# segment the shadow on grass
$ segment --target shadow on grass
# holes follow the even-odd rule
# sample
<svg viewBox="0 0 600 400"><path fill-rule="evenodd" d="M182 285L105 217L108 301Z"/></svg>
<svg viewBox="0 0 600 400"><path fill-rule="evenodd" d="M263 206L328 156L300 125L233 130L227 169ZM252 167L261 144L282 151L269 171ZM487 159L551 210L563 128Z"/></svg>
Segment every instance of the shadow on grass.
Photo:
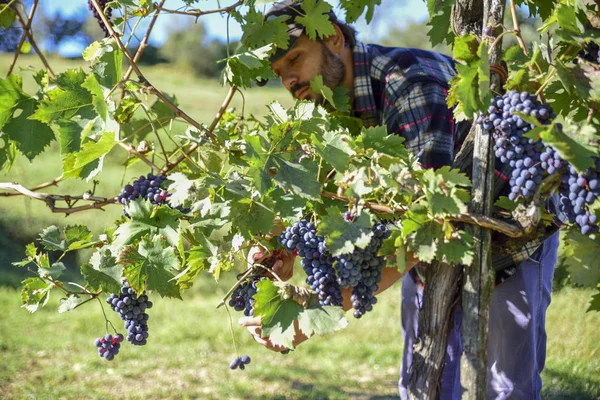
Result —
<svg viewBox="0 0 600 400"><path fill-rule="evenodd" d="M588 378L579 377L571 373L560 372L552 369L544 369L544 377L542 396L543 400L598 400L600 397L600 381L594 381Z"/></svg>

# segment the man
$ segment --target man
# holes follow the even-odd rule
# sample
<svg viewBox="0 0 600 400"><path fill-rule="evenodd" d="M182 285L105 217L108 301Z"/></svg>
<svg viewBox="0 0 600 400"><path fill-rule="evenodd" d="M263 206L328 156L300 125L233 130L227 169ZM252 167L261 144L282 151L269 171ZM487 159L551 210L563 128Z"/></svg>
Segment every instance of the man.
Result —
<svg viewBox="0 0 600 400"><path fill-rule="evenodd" d="M311 41L294 18L302 13L299 3L287 0L268 10L265 19L288 15L290 42L288 50L278 49L271 59L271 67L284 86L296 99L322 101L319 95L311 91L309 83L315 76L322 75L324 83L331 88L342 85L350 92L353 115L361 118L366 126L385 125L389 133L404 136L406 148L418 156L424 168L436 168L451 164L457 149L468 131L469 124L456 124L446 102L450 79L455 73L452 59L437 53L415 49L389 48L359 43L352 28L338 20L333 11L328 14L336 33L319 41ZM541 383L540 374L544 366L546 349L545 314L550 301L553 272L557 257L558 237L554 233L545 242L532 242L515 254L494 254L493 262L498 274L498 285L492 294L489 328L487 397L491 399L540 399ZM418 316L422 301L423 282L419 277L419 268L413 268L402 280L402 321L404 349L399 387L401 398L406 398L414 344L418 330ZM460 399L461 311L457 305L453 318L454 324L449 337L446 360L442 376L441 398L446 399ZM256 341L275 351L285 350L273 346L267 338L260 336L260 319L248 318L239 322L247 327ZM394 268L384 268L380 291L384 291L403 276ZM496 195L505 188L508 167L497 163ZM290 270L292 262L290 258L276 262L278 271ZM350 308L350 290L343 292L345 311ZM409 253L408 265L412 267L419 262ZM307 339L300 334L296 337L295 345Z"/></svg>

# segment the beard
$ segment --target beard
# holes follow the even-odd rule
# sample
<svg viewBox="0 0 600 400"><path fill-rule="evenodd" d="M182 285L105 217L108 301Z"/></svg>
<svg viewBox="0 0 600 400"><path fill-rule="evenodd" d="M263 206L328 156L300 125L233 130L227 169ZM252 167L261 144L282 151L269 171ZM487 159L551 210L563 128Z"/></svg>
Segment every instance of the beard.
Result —
<svg viewBox="0 0 600 400"><path fill-rule="evenodd" d="M321 42L322 61L319 73L322 76L324 85L333 90L343 82L346 72L345 66L341 59L332 52L325 44ZM302 82L294 85L291 89L292 96L295 98L295 94L302 88L310 86L310 82ZM318 104L322 105L325 103L325 99L321 93L315 93L312 99Z"/></svg>

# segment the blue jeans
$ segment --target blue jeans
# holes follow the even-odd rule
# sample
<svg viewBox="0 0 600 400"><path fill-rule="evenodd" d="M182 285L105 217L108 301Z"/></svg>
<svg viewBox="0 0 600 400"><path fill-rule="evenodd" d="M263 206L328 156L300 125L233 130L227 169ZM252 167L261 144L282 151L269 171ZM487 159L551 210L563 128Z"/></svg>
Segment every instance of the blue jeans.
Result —
<svg viewBox="0 0 600 400"><path fill-rule="evenodd" d="M487 361L487 399L501 400L508 399L519 399L534 400L541 399L540 395L542 384L540 375L545 365L546 351L546 338L545 325L546 311L550 303L553 276L556 263L559 237L557 232L544 241L529 259L521 263L517 272L493 290L491 299L488 332ZM415 284L412 278L407 274L403 280L402 291L402 329L404 341L404 347L399 385L401 399L408 399L407 390L413 353L413 346L418 334L418 325L419 311L422 305L422 288ZM460 399L460 358L462 351L461 329L462 309L458 304L453 311L453 326L448 338L447 352L441 379L441 399Z"/></svg>

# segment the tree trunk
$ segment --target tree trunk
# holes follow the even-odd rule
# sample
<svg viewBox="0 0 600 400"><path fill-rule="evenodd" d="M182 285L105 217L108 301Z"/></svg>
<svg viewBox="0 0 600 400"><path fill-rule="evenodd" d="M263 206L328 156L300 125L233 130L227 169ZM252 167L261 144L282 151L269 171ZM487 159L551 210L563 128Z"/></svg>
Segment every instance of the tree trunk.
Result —
<svg viewBox="0 0 600 400"><path fill-rule="evenodd" d="M423 307L420 312L418 338L414 348L413 361L409 386L409 397L417 399L435 399L439 397L439 386L446 350L448 334L452 326L452 310L461 299L459 289L461 284L462 268L436 262L429 266L425 272L426 284L423 297ZM491 267L490 234L488 230L467 227L474 239L475 260L472 267L465 272L462 301L463 313L463 342L464 354L461 360L461 384L465 390L462 398L475 399L485 399L487 330L491 292L493 288L494 272ZM482 134L481 129L474 124L460 154L456 157L453 167L465 172L472 172L473 198L470 212L490 215L493 201L494 159L492 136ZM457 0L452 12L451 26L456 34L469 33L481 35L483 26L503 22L504 4L496 0ZM501 92L500 78L492 73L491 82L492 91ZM494 51L489 63L499 63L501 51ZM496 48L501 49L501 42Z"/></svg>

